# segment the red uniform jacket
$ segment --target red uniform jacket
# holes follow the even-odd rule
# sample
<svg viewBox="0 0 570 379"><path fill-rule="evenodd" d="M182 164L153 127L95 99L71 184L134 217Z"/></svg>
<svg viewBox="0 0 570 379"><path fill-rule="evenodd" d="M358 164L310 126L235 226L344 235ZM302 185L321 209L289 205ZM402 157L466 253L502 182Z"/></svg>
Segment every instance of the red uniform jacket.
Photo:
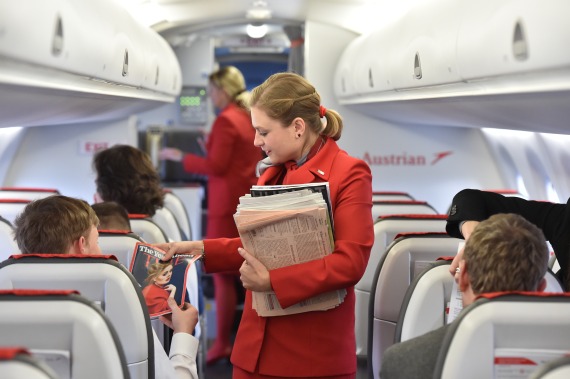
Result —
<svg viewBox="0 0 570 379"><path fill-rule="evenodd" d="M208 211L207 234L209 238L222 237L238 237L237 230L233 218L240 196L245 195L256 182L255 168L258 161L262 159L261 150L254 146L255 131L251 123L250 114L235 104L231 102L218 116L214 122L206 144L207 153L205 157L189 154L184 155L183 163L186 171L208 176Z"/></svg>
<svg viewBox="0 0 570 379"><path fill-rule="evenodd" d="M322 259L270 271L270 280L281 306L286 307L321 293L346 288L348 293L341 305L331 310L268 318L259 317L252 308L250 291L246 292L244 310L234 346L231 360L234 365L252 373L257 367L260 374L293 377L328 376L356 373L356 353L354 329L355 315L354 285L359 281L365 270L374 238L371 211L372 195L371 174L368 165L363 161L349 156L330 138L318 154L300 167L293 166L287 174L283 184L297 184L329 181L335 232L335 248L332 254ZM208 272L239 269L243 260L236 250L241 244L240 239L225 239L205 240L205 267ZM274 185L285 166L281 165L268 168L259 180L258 185Z"/></svg>

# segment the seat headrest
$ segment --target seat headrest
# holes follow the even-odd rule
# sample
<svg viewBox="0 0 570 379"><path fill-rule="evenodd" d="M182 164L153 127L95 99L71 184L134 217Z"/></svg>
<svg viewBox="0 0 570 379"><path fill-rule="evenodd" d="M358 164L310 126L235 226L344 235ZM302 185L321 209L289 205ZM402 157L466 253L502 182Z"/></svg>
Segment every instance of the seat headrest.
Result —
<svg viewBox="0 0 570 379"><path fill-rule="evenodd" d="M74 294L78 295L80 293L76 290L54 290L32 289L11 289L9 290L0 290L0 296L60 296L68 296Z"/></svg>
<svg viewBox="0 0 570 379"><path fill-rule="evenodd" d="M111 260L118 261L115 255L106 255L98 254L94 255L88 254L18 254L16 255L12 255L8 258L21 261L26 260L37 262L37 259L56 259L67 260L76 259L100 261L107 260Z"/></svg>
<svg viewBox="0 0 570 379"><path fill-rule="evenodd" d="M0 360L10 360L17 356L18 355L23 354L30 355L30 352L26 349L22 347L3 347L1 348L0 349Z"/></svg>

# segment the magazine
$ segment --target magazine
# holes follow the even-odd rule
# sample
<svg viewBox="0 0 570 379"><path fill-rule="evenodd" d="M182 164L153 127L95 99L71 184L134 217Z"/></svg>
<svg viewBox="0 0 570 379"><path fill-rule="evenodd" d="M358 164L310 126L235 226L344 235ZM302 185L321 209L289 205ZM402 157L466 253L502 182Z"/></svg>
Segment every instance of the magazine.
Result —
<svg viewBox="0 0 570 379"><path fill-rule="evenodd" d="M186 286L187 273L190 266L195 261L200 258L200 255L182 254L177 254L173 256L171 260L162 262L161 258L165 256L165 252L149 244L143 243L137 243L134 250L130 268L131 272L141 287L143 296L147 305L150 317L154 318L171 312L167 302L169 297L173 297L180 306L189 301Z"/></svg>
<svg viewBox="0 0 570 379"><path fill-rule="evenodd" d="M258 191L258 197L251 195L242 196L234 217L244 248L264 264L269 270L322 258L334 250L334 237L332 232L329 205L324 199L321 191L314 192L300 184L291 192L287 186L278 186L277 194L272 194L270 189L262 192ZM318 310L323 311L337 306L342 303L346 294L346 289L319 295L285 309L281 308L274 292L253 292L252 305L260 316L277 316ZM328 183L318 183L323 188L328 190Z"/></svg>

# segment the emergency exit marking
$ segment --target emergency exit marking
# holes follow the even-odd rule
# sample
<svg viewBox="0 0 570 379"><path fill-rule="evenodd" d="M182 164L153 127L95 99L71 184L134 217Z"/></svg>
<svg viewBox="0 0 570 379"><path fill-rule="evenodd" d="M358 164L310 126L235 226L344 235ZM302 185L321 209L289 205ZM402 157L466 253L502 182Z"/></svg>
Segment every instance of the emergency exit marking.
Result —
<svg viewBox="0 0 570 379"><path fill-rule="evenodd" d="M104 149L105 149L118 143L114 141L113 142L109 141L79 141L79 155L92 155L98 151Z"/></svg>

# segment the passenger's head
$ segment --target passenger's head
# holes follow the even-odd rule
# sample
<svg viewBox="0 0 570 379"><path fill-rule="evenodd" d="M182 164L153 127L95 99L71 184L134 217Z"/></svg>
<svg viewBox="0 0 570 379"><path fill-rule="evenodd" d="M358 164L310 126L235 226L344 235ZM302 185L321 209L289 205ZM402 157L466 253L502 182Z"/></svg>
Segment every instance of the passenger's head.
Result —
<svg viewBox="0 0 570 379"><path fill-rule="evenodd" d="M130 213L154 215L157 209L162 208L164 201L164 194L160 182L160 178L150 159L149 155L141 150L127 145L117 145L97 152L93 159L93 166L97 175L96 182L97 192L102 201L114 201L122 205Z"/></svg>
<svg viewBox="0 0 570 379"><path fill-rule="evenodd" d="M342 119L336 111L329 109L321 108L321 99L314 86L303 77L294 73L279 73L271 76L262 84L252 90L250 101L250 107L263 112L270 118L279 121L283 127L291 128L296 118L302 118L309 132L319 135L329 136L336 141L340 138L343 127ZM322 117L326 118L326 126L323 126Z"/></svg>
<svg viewBox="0 0 570 379"><path fill-rule="evenodd" d="M209 79L210 89L209 93L213 103L216 108L221 109L225 108L229 102L233 102L245 109L249 109L249 94L246 88L246 83L243 75L240 70L233 66L225 66L214 72L209 75Z"/></svg>
<svg viewBox="0 0 570 379"><path fill-rule="evenodd" d="M151 264L148 268L148 275L145 281L149 284L155 284L159 286L163 286L170 282L172 275L173 265L169 262L158 262Z"/></svg>
<svg viewBox="0 0 570 379"><path fill-rule="evenodd" d="M99 225L98 230L126 230L130 232L131 228L127 210L123 206L113 201L105 201L107 202L96 203L90 206L95 212L99 220Z"/></svg>
<svg viewBox="0 0 570 379"><path fill-rule="evenodd" d="M30 202L16 219L14 224L15 228L15 239L21 252L25 254L39 253L44 254L101 254L98 244L98 237L97 226L99 221L95 213L88 203L79 199L58 195L54 195Z"/></svg>
<svg viewBox="0 0 570 379"><path fill-rule="evenodd" d="M547 270L549 254L544 235L540 229L519 215L513 214L496 214L478 224L465 245L463 259L460 263L460 290L465 291L461 286L467 286L474 296L486 293L506 291L543 291L545 283L543 279Z"/></svg>

